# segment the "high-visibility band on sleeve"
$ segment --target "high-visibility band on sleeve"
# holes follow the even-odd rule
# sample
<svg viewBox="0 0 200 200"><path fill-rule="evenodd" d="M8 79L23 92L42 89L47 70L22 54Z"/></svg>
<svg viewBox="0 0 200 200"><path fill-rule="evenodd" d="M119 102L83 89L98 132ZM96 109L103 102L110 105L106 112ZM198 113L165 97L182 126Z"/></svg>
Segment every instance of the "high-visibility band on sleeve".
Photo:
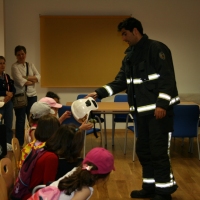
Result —
<svg viewBox="0 0 200 200"><path fill-rule="evenodd" d="M137 107L137 111L140 113L141 112L149 111L150 110L154 110L156 108L156 104L150 104L152 105L140 106L142 107Z"/></svg>
<svg viewBox="0 0 200 200"><path fill-rule="evenodd" d="M160 98L170 101L171 100L171 96L167 94L163 93L159 93L158 99L159 98Z"/></svg>
<svg viewBox="0 0 200 200"><path fill-rule="evenodd" d="M170 105L175 104L175 103L180 101L180 97L177 96L177 97L171 99L170 104L169 102Z"/></svg>
<svg viewBox="0 0 200 200"><path fill-rule="evenodd" d="M111 87L107 85L103 86L107 91L110 97L111 96L113 95L113 91Z"/></svg>

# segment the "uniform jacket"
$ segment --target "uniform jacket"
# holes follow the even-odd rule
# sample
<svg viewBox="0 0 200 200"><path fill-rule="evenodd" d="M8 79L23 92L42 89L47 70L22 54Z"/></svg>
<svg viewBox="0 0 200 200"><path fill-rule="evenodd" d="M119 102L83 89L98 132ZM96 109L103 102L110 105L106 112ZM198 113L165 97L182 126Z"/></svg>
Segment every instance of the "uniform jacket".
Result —
<svg viewBox="0 0 200 200"><path fill-rule="evenodd" d="M140 41L134 46L130 46L126 51L126 55L122 62L122 66L120 70L115 78L115 80L109 83L102 87L95 90L97 93L99 98L104 98L108 96L111 96L122 91L126 90L128 97L128 102L130 107L130 111L134 112L137 111L139 115L144 115L148 114L153 113L156 107L160 107L168 110L174 105L180 102L178 95L172 58L171 53L168 47L164 44L160 42L153 40L148 39L148 35L144 35Z"/></svg>
<svg viewBox="0 0 200 200"><path fill-rule="evenodd" d="M0 96L6 96L6 91L13 92L13 96L15 94L16 90L14 86L14 82L10 77L9 75L4 73L3 75L3 79L0 79ZM7 80L6 78L7 76ZM9 87L9 91L8 89Z"/></svg>

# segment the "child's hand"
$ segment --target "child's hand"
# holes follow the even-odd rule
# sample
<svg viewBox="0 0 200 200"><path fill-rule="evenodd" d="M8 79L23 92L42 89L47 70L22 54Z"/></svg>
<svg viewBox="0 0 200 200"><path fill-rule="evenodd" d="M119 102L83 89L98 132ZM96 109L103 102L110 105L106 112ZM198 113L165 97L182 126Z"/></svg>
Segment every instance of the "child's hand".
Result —
<svg viewBox="0 0 200 200"><path fill-rule="evenodd" d="M87 121L83 122L81 126L78 128L81 130L89 130L93 128L93 123L87 123L85 122Z"/></svg>
<svg viewBox="0 0 200 200"><path fill-rule="evenodd" d="M69 111L65 111L67 112L63 113L62 117L65 119L72 117L71 116L71 112Z"/></svg>

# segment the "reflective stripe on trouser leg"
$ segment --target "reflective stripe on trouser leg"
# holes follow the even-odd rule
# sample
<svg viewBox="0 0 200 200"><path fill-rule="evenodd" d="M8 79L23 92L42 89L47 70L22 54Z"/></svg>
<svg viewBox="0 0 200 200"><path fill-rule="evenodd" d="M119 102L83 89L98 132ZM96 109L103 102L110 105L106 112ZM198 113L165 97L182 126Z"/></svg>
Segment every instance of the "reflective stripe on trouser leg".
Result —
<svg viewBox="0 0 200 200"><path fill-rule="evenodd" d="M169 182L165 182L159 183L161 182L156 182L155 185L157 193L161 193L161 194L163 193L163 189L166 189L166 191L171 191L168 193L170 193L174 192L177 188L177 185L173 175L171 164L170 153L171 136L173 134L170 132L168 134L168 147L167 151L169 159L170 165L170 172L169 176L170 178Z"/></svg>
<svg viewBox="0 0 200 200"><path fill-rule="evenodd" d="M137 154L143 169L143 183L142 187L146 190L151 190L155 189L158 194L170 194L174 192L177 187L174 180L170 164L169 155L169 149L170 145L171 133L169 135L167 130L172 129L173 125L173 117L172 112L168 111L167 116L161 120L156 120L153 115L141 116L138 119L138 137L137 141L136 150ZM157 184L156 189L155 184Z"/></svg>
<svg viewBox="0 0 200 200"><path fill-rule="evenodd" d="M156 190L159 190L157 191L164 189L164 188L169 189L173 187L174 185L176 189L176 183L174 179L173 172L172 174L172 170L170 167L170 175L169 173L170 180L167 182L162 183L157 182L156 183L154 178L147 178L143 177L143 184L155 184ZM168 133L168 147L167 151L169 158L170 161L170 149L171 137L171 133L172 132ZM160 192L161 194L164 192Z"/></svg>

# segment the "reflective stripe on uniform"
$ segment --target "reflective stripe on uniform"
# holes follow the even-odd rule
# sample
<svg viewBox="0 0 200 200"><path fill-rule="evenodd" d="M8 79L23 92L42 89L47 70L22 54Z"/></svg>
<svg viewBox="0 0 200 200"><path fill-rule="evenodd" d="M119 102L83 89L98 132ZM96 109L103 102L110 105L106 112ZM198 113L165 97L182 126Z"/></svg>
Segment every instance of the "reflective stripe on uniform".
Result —
<svg viewBox="0 0 200 200"><path fill-rule="evenodd" d="M163 93L159 93L158 98L160 98L170 101L171 100L171 96L170 96L167 94Z"/></svg>
<svg viewBox="0 0 200 200"><path fill-rule="evenodd" d="M171 182L165 183L155 183L155 185L156 187L165 188L171 187L177 184L176 183L173 179Z"/></svg>
<svg viewBox="0 0 200 200"><path fill-rule="evenodd" d="M161 76L158 74L150 74L152 75L148 75L148 80L143 81L141 78L139 78L131 79L133 78L127 79L127 84L130 84L132 81L133 79L133 83L136 84L140 84L144 82L154 80L159 78Z"/></svg>
<svg viewBox="0 0 200 200"><path fill-rule="evenodd" d="M106 86L103 86L107 91L110 97L111 95L112 97L113 92L112 88L110 86L104 85Z"/></svg>
<svg viewBox="0 0 200 200"><path fill-rule="evenodd" d="M156 108L156 104L152 104L150 105L143 106L137 107L137 109L138 113L147 111L154 110ZM179 101L180 101L180 99L177 95L177 97L171 99L171 100L169 104L170 105L174 104ZM130 106L130 111L135 111L135 107L134 106Z"/></svg>
<svg viewBox="0 0 200 200"><path fill-rule="evenodd" d="M149 111L150 110L154 110L156 108L156 104L150 104L152 105L140 106L142 107L137 107L137 111L140 113L141 112Z"/></svg>
<svg viewBox="0 0 200 200"><path fill-rule="evenodd" d="M138 113L147 111L152 110L153 110L157 107L156 106L155 104L152 104L150 105L138 107L137 108ZM134 106L130 106L130 111L135 111L135 107Z"/></svg>
<svg viewBox="0 0 200 200"><path fill-rule="evenodd" d="M155 180L152 178L143 178L143 183L155 183Z"/></svg>
<svg viewBox="0 0 200 200"><path fill-rule="evenodd" d="M177 95L177 97L172 98L169 104L171 105L176 103L176 102L180 101L180 99Z"/></svg>

